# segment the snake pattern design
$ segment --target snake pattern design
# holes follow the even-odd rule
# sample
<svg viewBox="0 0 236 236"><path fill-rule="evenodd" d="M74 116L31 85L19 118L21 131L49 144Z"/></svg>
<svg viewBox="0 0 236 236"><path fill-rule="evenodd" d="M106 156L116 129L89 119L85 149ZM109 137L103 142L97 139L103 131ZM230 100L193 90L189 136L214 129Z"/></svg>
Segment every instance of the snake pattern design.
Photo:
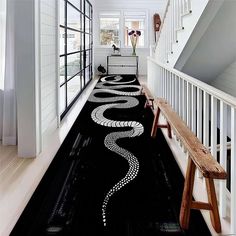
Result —
<svg viewBox="0 0 236 236"><path fill-rule="evenodd" d="M103 225L107 226L106 211L109 200L114 193L118 191L124 186L134 179L137 175L139 170L139 164L138 160L132 153L125 149L117 145L116 140L129 137L130 138L134 137L139 136L144 132L144 128L142 124L136 121L118 121L109 119L103 116L106 110L114 108L119 109L125 109L134 107L139 104L138 98L133 97L141 94L141 86L135 85L127 85L137 80L122 82L122 76L106 76L101 79L101 81L97 83L96 88L92 92L88 100L91 102L100 103L106 103L103 105L101 105L94 109L91 114L91 117L94 122L100 125L108 127L130 127L130 130L124 131L119 131L110 133L105 137L104 144L108 149L116 153L126 159L129 165L129 169L125 176L112 187L107 193L104 199L102 206L102 211ZM103 98L98 95L102 93L106 93L111 94L117 95L113 97L109 97ZM125 88L130 88L137 91L131 92L126 92L121 90Z"/></svg>

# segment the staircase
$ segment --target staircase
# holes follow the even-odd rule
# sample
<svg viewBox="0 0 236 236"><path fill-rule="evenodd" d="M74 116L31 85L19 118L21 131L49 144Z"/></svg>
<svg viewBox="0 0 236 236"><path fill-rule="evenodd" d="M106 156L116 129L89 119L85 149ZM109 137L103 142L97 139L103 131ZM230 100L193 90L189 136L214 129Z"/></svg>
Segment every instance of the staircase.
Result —
<svg viewBox="0 0 236 236"><path fill-rule="evenodd" d="M225 27L222 32L232 32L225 35L225 43L229 46L229 50L224 44L216 45L219 48L227 48L227 50L222 50L225 54L222 60L217 60L216 54L215 44L209 41L206 43L210 33L216 32L217 27L212 27L222 19L223 10L227 10L229 17L233 10L229 7L235 1L213 0L169 0L167 6L158 40L152 57L148 57L148 87L155 96L165 98L172 107L195 134L204 146L208 148L212 155L224 168L228 172L228 177L227 181L215 181L222 228L221 234L216 233L210 223L210 217L208 213L202 211L203 216L213 236L214 235L236 235L236 134L236 98L213 87L205 83L216 78L217 75L230 65L235 59L236 54L234 48L236 44L231 39L235 33L234 29L230 30ZM171 141L168 137L168 135L163 129L163 133L183 174L185 175L188 154L179 140L175 136ZM205 184L202 177L199 173L195 180L194 198L198 201L208 200L205 194ZM196 73L200 74L203 81L200 81ZM207 56L208 54L212 56L212 61ZM220 57L221 50L217 53ZM188 72L188 74L182 72Z"/></svg>
<svg viewBox="0 0 236 236"><path fill-rule="evenodd" d="M190 37L203 12L207 5L209 0L169 0L167 6L161 30L157 44L155 52L155 58L159 61L166 63L173 67L177 61L184 48Z"/></svg>

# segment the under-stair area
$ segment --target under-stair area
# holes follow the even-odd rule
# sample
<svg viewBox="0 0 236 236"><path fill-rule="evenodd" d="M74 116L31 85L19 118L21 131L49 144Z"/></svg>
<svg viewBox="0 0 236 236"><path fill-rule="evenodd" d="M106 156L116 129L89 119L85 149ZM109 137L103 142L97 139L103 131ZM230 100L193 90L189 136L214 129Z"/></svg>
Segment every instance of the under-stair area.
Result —
<svg viewBox="0 0 236 236"><path fill-rule="evenodd" d="M201 142L226 171L228 175L227 180L214 180L215 183L222 230L220 235L236 235L236 173L235 169L236 163L236 99L235 78L236 42L235 19L236 1L174 0L168 2L158 40L148 59L148 77L147 81L148 87L154 96L164 98ZM167 130L163 130L164 135L183 174L186 175L188 152L181 141L175 134L170 141ZM195 178L195 188L193 191L195 200L200 201L206 201L207 197L205 193L206 188L203 176L198 172ZM207 211L201 210L202 214L210 230L212 235L218 235L212 226L210 216Z"/></svg>

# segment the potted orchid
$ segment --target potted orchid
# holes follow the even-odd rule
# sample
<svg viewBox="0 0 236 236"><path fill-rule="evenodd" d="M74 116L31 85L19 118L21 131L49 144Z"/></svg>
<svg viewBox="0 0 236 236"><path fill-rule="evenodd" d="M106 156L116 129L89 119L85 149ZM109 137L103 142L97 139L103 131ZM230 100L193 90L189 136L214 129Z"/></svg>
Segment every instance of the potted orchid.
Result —
<svg viewBox="0 0 236 236"><path fill-rule="evenodd" d="M136 54L136 47L139 36L141 36L141 31L137 30L133 30L128 33L128 34L130 37L131 42L133 50L132 55L135 56Z"/></svg>

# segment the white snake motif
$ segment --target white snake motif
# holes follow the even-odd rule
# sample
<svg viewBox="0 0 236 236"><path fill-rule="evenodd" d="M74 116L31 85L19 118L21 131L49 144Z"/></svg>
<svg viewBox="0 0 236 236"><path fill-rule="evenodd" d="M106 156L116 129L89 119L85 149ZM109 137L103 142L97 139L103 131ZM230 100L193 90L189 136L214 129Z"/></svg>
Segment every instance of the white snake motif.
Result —
<svg viewBox="0 0 236 236"><path fill-rule="evenodd" d="M129 165L129 169L125 176L109 190L104 199L102 206L102 211L103 223L106 227L106 210L108 202L111 196L136 177L138 173L139 169L139 164L138 160L132 153L116 144L116 140L123 138L139 136L143 133L144 129L142 124L138 122L134 121L117 121L108 119L104 116L104 112L109 109L113 108L122 109L136 107L139 103L138 99L129 96L136 96L140 95L141 91L141 86L135 85L125 85L135 81L136 79L131 81L123 82L119 81L123 78L120 76L107 76L103 77L91 94L88 100L91 102L108 103L108 104L102 105L96 108L92 111L91 116L94 122L100 125L110 127L131 127L132 129L127 131L113 132L108 134L105 138L104 143L107 148L123 157L127 160ZM110 93L108 94L120 95L120 96L104 98L95 96L101 93L105 93ZM117 89L122 89L125 88L133 88L138 90L134 92L127 92L116 90ZM106 80L109 78L115 78L112 80Z"/></svg>

